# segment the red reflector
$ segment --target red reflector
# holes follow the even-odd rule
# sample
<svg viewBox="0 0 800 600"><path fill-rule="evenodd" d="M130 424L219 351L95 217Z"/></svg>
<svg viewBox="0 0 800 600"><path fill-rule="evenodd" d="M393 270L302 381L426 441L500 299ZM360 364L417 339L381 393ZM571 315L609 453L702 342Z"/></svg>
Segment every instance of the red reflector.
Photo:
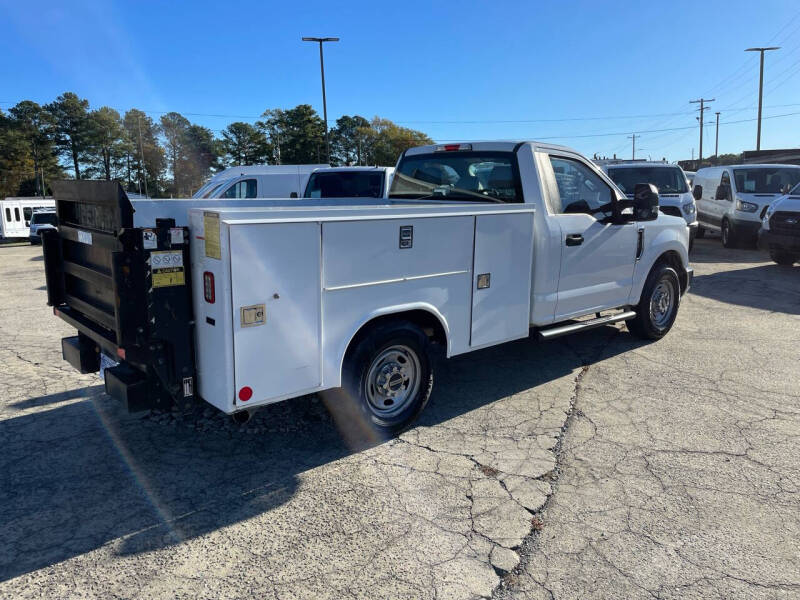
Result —
<svg viewBox="0 0 800 600"><path fill-rule="evenodd" d="M117 356L124 360L126 357L126 352L124 348L117 348Z"/></svg>
<svg viewBox="0 0 800 600"><path fill-rule="evenodd" d="M206 271L203 276L203 280L204 296L206 302L211 303L215 303L215 282L213 273Z"/></svg>
<svg viewBox="0 0 800 600"><path fill-rule="evenodd" d="M54 307L53 309L53 313L56 317L57 316L59 315L59 311L58 309Z"/></svg>
<svg viewBox="0 0 800 600"><path fill-rule="evenodd" d="M247 401L252 398L253 390L248 386L243 386L239 391L238 396L241 401Z"/></svg>

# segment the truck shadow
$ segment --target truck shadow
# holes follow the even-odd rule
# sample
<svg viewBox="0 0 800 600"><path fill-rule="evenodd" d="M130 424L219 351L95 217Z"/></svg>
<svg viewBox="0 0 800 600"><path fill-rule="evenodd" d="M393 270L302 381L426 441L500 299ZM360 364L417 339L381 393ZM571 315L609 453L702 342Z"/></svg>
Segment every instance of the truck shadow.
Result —
<svg viewBox="0 0 800 600"><path fill-rule="evenodd" d="M60 395L58 401L80 397L89 398L48 409L46 397L21 402L13 407L39 410L0 421L0 522L0 582L108 546L117 554L131 554L167 547L261 514L289 502L295 494L304 472L346 457L353 452L316 399L306 397L266 408L267 418L300 425L262 435L223 428L200 432L172 421L168 423L124 415L112 400L93 387ZM630 350L643 344L617 329L606 327L549 343L538 343L531 338L443 361L430 405L420 424L431 427L505 397L572 373L586 363Z"/></svg>
<svg viewBox="0 0 800 600"><path fill-rule="evenodd" d="M800 313L800 266L785 267L774 264L769 264L734 270L722 271L707 275L695 276L689 293L721 302L770 311L796 315Z"/></svg>
<svg viewBox="0 0 800 600"><path fill-rule="evenodd" d="M690 263L714 263L718 264L731 263L763 263L770 260L767 252L751 248L742 248L732 249L723 247L719 238L713 239L701 239L695 240L693 249L689 256Z"/></svg>

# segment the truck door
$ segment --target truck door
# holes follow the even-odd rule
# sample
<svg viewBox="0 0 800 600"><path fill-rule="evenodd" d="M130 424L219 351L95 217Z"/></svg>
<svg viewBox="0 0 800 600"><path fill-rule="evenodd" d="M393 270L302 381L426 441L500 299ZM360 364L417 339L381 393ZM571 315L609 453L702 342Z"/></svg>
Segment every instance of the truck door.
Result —
<svg viewBox="0 0 800 600"><path fill-rule="evenodd" d="M551 154L550 159L558 198L551 204L552 215L548 216L558 221L561 232L561 260L555 317L557 321L626 304L631 291L637 244L637 229L634 223L616 224L610 222L612 203L616 202L616 194L612 187L587 164L575 156Z"/></svg>

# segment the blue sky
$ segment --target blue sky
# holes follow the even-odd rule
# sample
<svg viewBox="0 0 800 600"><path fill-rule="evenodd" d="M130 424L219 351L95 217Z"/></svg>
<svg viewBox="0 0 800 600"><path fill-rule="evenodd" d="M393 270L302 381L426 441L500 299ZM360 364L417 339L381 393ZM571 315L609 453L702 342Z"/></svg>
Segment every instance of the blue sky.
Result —
<svg viewBox="0 0 800 600"><path fill-rule="evenodd" d="M517 2L505 1L297 2L111 1L27 2L0 0L0 108L6 109L23 98L45 103L64 91L74 91L96 107L107 105L122 110L133 107L155 112L175 110L217 132L233 120L253 121L266 109L310 103L322 114L317 46L299 41L301 36L340 36L341 42L325 46L329 123L343 114L379 115L424 131L438 141L476 139L549 139L588 153L630 155L630 134L637 132L637 155L678 160L698 152L698 128L691 98L716 97L708 113L703 155L714 153L714 111L720 110L720 153L755 148L758 55L742 51L749 46L780 45L783 49L766 55L764 113L764 119L762 149L800 146L800 5L796 1L706 2Z"/></svg>

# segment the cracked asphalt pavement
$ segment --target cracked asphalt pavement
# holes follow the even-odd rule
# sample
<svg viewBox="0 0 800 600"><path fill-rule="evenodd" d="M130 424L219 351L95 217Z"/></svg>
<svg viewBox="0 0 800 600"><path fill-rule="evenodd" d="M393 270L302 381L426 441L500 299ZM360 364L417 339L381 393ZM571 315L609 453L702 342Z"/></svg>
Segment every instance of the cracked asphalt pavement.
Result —
<svg viewBox="0 0 800 600"><path fill-rule="evenodd" d="M715 239L698 241L694 252L695 286L683 301L674 330L664 339L651 345L634 339L621 327L608 327L547 343L523 340L440 363L431 403L416 426L396 440L362 449L348 448L335 422L315 397L273 404L243 427L207 409L183 418L169 413L127 416L104 394L97 375L80 375L60 359L60 338L74 333L47 308L40 247L0 247L0 597L249 598L688 598L790 598L800 594L800 267L781 268L756 251L724 250Z"/></svg>

